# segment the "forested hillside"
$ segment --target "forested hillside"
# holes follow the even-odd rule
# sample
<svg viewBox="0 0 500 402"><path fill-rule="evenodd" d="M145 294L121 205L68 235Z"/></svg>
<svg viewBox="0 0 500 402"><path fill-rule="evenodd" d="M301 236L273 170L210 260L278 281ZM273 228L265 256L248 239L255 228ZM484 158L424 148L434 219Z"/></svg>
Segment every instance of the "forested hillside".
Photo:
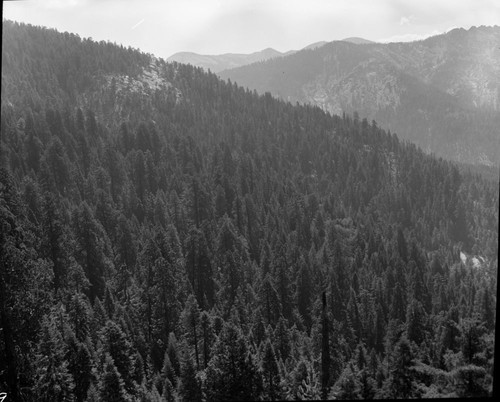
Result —
<svg viewBox="0 0 500 402"><path fill-rule="evenodd" d="M136 50L4 20L2 43L0 213L0 388L12 400L63 401L160 401L391 398L489 395L492 385L498 253L498 185L473 174L461 173L452 163L431 157L366 120L328 115L318 107L294 105L241 88L195 67L165 62Z"/></svg>
<svg viewBox="0 0 500 402"><path fill-rule="evenodd" d="M497 166L500 159L500 142L498 134L500 119L500 26L489 27L481 26L455 30L417 42L383 44L377 43L357 45L343 41L335 41L313 50L302 51L292 55L223 71L220 76L261 93L268 92L290 102L301 102L319 106L326 111L337 114L358 112L361 118L374 119L383 128L397 133L400 137L419 145L425 152L461 162Z"/></svg>

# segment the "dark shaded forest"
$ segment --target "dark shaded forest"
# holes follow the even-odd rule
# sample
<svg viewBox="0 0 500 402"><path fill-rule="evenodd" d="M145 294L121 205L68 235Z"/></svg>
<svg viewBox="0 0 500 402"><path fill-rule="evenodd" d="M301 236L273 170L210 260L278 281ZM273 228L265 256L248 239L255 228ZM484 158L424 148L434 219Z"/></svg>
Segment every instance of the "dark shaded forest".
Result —
<svg viewBox="0 0 500 402"><path fill-rule="evenodd" d="M33 26L3 21L2 54L0 209L0 390L19 401L179 401L350 399L470 396L488 396L492 389L498 255L498 184L428 155L364 119L328 115L316 107L291 104L251 92L192 66L165 62L138 50Z"/></svg>

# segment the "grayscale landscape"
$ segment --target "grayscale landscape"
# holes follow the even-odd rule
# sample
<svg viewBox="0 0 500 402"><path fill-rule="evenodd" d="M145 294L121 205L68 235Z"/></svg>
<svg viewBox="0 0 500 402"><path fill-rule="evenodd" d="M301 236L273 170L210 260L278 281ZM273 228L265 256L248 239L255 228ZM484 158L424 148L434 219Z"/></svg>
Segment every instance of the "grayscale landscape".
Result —
<svg viewBox="0 0 500 402"><path fill-rule="evenodd" d="M222 401L327 400L498 397L495 342L497 299L500 143L500 26L500 3L484 1L326 0L144 0L35 0L3 3L0 150L0 401Z"/></svg>

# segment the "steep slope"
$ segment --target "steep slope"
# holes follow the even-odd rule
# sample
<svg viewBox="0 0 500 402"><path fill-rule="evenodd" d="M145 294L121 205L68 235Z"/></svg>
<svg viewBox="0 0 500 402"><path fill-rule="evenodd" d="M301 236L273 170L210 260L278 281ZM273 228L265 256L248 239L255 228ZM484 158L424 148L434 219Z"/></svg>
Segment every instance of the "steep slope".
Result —
<svg viewBox="0 0 500 402"><path fill-rule="evenodd" d="M498 237L498 182L491 184L474 174L463 173L452 163L428 155L365 120L329 115L316 106L292 104L241 88L199 68L157 59L138 51L33 26L3 22L0 171L0 389L13 400L286 400L365 397L390 398L491 395L493 364Z"/></svg>
<svg viewBox="0 0 500 402"><path fill-rule="evenodd" d="M220 76L262 93L268 91L288 101L312 103L331 113L356 112L370 120L375 119L380 125L419 145L426 151L464 162L497 164L500 159L500 142L497 128L500 122L500 27L481 27L468 30L456 29L446 34L411 43L369 44L359 46L344 42L332 42L318 49L300 52L287 57L221 72Z"/></svg>

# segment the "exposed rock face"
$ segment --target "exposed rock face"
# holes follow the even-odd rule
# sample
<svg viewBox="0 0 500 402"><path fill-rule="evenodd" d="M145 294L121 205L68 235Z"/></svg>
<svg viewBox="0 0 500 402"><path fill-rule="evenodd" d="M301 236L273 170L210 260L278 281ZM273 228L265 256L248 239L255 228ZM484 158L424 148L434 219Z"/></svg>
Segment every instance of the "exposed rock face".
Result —
<svg viewBox="0 0 500 402"><path fill-rule="evenodd" d="M453 30L447 33L416 42L383 44L373 43L358 45L344 41L331 42L319 48L301 51L289 56L221 72L221 76L262 93L267 91L292 102L309 102L335 114L359 112L360 118L375 119L378 124L419 145L426 151L459 161L492 165L500 162L500 26Z"/></svg>

